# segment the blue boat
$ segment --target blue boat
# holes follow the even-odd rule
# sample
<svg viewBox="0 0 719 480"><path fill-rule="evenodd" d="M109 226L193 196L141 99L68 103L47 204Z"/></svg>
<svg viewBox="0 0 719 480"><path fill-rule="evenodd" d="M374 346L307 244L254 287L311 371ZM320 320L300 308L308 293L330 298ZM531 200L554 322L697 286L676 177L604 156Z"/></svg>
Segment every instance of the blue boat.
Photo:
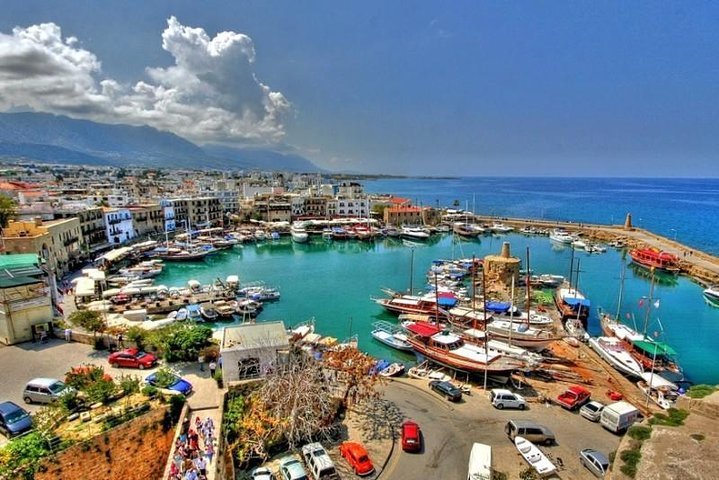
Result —
<svg viewBox="0 0 719 480"><path fill-rule="evenodd" d="M485 302L485 310L495 313L506 313L511 309L511 304L508 302L491 301L489 302Z"/></svg>

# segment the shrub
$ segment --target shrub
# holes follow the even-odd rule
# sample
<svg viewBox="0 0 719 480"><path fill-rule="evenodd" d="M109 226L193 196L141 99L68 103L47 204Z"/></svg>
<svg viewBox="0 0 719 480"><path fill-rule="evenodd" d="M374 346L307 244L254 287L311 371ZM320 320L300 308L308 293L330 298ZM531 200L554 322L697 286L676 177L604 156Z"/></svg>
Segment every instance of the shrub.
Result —
<svg viewBox="0 0 719 480"><path fill-rule="evenodd" d="M138 349L145 350L147 333L147 330L144 329L137 326L133 326L128 329L125 333L125 337L127 340L136 344Z"/></svg>
<svg viewBox="0 0 719 480"><path fill-rule="evenodd" d="M39 432L33 432L11 441L0 450L0 478L15 478L32 479L40 467L43 458L51 453L47 443L42 437Z"/></svg>
<svg viewBox="0 0 719 480"><path fill-rule="evenodd" d="M102 378L86 387L85 392L88 398L92 402L100 402L104 404L108 404L117 392L117 386L113 381Z"/></svg>
<svg viewBox="0 0 719 480"><path fill-rule="evenodd" d="M159 388L166 388L176 382L177 376L168 368L164 367L157 370L155 374L155 385Z"/></svg>
<svg viewBox="0 0 719 480"><path fill-rule="evenodd" d="M212 333L211 328L205 325L189 324L180 324L178 323L150 332L146 339L147 343L157 346L167 361L196 361L200 351L209 344Z"/></svg>
<svg viewBox="0 0 719 480"><path fill-rule="evenodd" d="M536 473L534 469L531 467L529 467L521 472L520 472L519 476L520 480L536 480L539 478Z"/></svg>
<svg viewBox="0 0 719 480"><path fill-rule="evenodd" d="M155 387L151 385L147 385L142 388L141 393L146 396L150 398L154 398L158 393L158 389Z"/></svg>
<svg viewBox="0 0 719 480"><path fill-rule="evenodd" d="M640 445L628 450L622 451L620 455L621 460L625 463L620 467L621 472L630 477L633 478L636 476L637 470L637 466L641 458Z"/></svg>
<svg viewBox="0 0 719 480"><path fill-rule="evenodd" d="M686 393L687 397L698 399L703 398L717 391L717 386L708 385L704 384L699 384L690 386Z"/></svg>
<svg viewBox="0 0 719 480"><path fill-rule="evenodd" d="M140 380L137 376L131 375L122 375L119 380L119 384L121 389L128 395L138 392L140 389Z"/></svg>
<svg viewBox="0 0 719 480"><path fill-rule="evenodd" d="M627 433L630 437L636 440L643 441L649 439L651 435L651 427L641 426L638 425L630 427Z"/></svg>
<svg viewBox="0 0 719 480"><path fill-rule="evenodd" d="M690 437L695 440L700 442L704 440L706 438L704 434L694 433L695 434L691 434Z"/></svg>
<svg viewBox="0 0 719 480"><path fill-rule="evenodd" d="M685 419L689 416L689 411L672 408L668 409L666 414L662 413L658 413L648 420L651 425L678 426L683 425Z"/></svg>

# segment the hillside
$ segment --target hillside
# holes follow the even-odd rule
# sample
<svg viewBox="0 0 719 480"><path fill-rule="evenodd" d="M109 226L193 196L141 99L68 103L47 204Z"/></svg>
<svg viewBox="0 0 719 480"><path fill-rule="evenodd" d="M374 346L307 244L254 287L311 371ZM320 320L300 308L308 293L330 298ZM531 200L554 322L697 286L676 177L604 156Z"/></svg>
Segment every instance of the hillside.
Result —
<svg viewBox="0 0 719 480"><path fill-rule="evenodd" d="M174 134L145 126L113 125L42 113L0 113L0 158L32 160L37 162L123 166L147 166L164 168L231 169L252 169L315 172L321 170L302 156L256 147L226 147L210 146L207 150Z"/></svg>

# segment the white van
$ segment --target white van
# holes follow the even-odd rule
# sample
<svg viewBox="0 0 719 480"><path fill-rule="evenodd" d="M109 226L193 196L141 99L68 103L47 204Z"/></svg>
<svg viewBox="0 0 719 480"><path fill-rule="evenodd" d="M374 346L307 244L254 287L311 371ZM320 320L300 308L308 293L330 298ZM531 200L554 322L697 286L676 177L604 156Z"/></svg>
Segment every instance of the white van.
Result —
<svg viewBox="0 0 719 480"><path fill-rule="evenodd" d="M622 432L629 428L638 418L640 414L639 410L629 403L624 401L620 401L606 406L602 411L600 418L600 424L609 431L616 433Z"/></svg>
<svg viewBox="0 0 719 480"><path fill-rule="evenodd" d="M479 443L474 443L470 453L467 480L492 480L492 461L491 446Z"/></svg>

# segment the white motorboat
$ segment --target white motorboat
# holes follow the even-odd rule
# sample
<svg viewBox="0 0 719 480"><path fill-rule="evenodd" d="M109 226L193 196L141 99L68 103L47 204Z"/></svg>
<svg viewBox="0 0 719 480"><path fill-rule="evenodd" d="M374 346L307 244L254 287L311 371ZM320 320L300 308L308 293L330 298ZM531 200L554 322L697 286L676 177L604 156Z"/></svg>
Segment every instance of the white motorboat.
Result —
<svg viewBox="0 0 719 480"><path fill-rule="evenodd" d="M550 240L554 241L558 243L567 244L571 244L576 238L564 230L558 229L554 229L549 235Z"/></svg>
<svg viewBox="0 0 719 480"><path fill-rule="evenodd" d="M571 242L572 247L578 250L587 250L587 244L583 240L577 239Z"/></svg>
<svg viewBox="0 0 719 480"><path fill-rule="evenodd" d="M392 363L385 368L379 372L379 375L386 377L393 377L401 375L405 370L405 366L400 363L396 362Z"/></svg>
<svg viewBox="0 0 719 480"><path fill-rule="evenodd" d="M399 350L408 351L412 350L412 346L407 341L407 337L402 329L391 323L384 321L380 321L373 323L373 329L371 332L372 337L384 344L388 346Z"/></svg>
<svg viewBox="0 0 719 480"><path fill-rule="evenodd" d="M177 321L183 321L187 320L188 316L188 311L185 307L178 309L176 312L176 314L174 319Z"/></svg>
<svg viewBox="0 0 719 480"><path fill-rule="evenodd" d="M663 409L674 408L679 397L678 386L662 377L656 373L649 372L645 372L641 375L642 379L636 383L639 389L655 403Z"/></svg>
<svg viewBox="0 0 719 480"><path fill-rule="evenodd" d="M305 243L309 240L309 236L305 226L304 222L294 222L291 227L290 231L292 240L297 243Z"/></svg>
<svg viewBox="0 0 719 480"><path fill-rule="evenodd" d="M607 362L619 371L631 377L640 378L644 370L640 363L631 355L619 338L613 337L597 337L588 339L590 346Z"/></svg>
<svg viewBox="0 0 719 480"><path fill-rule="evenodd" d="M421 227L407 226L403 226L401 230L400 236L405 238L417 240L427 240L430 236L430 232L425 228Z"/></svg>
<svg viewBox="0 0 719 480"><path fill-rule="evenodd" d="M518 436L513 440L517 449L522 456L537 473L541 476L547 476L556 472L556 467L537 446L523 437Z"/></svg>
<svg viewBox="0 0 719 480"><path fill-rule="evenodd" d="M514 230L514 228L503 224L501 223L495 223L489 228L495 233L506 233L510 232Z"/></svg>
<svg viewBox="0 0 719 480"><path fill-rule="evenodd" d="M713 286L703 290L703 295L706 302L710 305L715 307L719 307L719 286Z"/></svg>

